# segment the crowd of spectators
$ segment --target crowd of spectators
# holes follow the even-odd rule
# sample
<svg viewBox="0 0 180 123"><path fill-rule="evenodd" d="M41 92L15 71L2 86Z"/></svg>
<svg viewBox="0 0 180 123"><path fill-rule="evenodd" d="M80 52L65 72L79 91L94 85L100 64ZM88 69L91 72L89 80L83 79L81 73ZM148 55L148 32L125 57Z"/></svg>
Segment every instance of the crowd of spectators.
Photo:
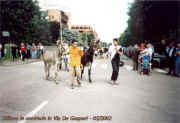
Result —
<svg viewBox="0 0 180 123"><path fill-rule="evenodd" d="M13 62L14 61L19 58L23 61L25 61L25 59L40 59L41 55L42 55L44 50L44 45L43 47L42 43L34 44L36 43L29 44L31 43L24 44L26 43L21 43L20 45L14 44L10 44L10 50L12 58ZM7 49L3 48L2 44L0 44L0 61L1 61L3 57L4 57L7 52Z"/></svg>
<svg viewBox="0 0 180 123"><path fill-rule="evenodd" d="M154 54L160 54L158 55L162 57L166 57L165 58L166 67L168 68L168 72L167 75L180 76L180 42L171 41L167 42L167 40L162 40L159 45L153 46L152 44L148 43L135 44L134 46L132 45L128 46L130 47L125 48L124 52L127 56L133 60L133 70L138 70L138 60L140 52L145 51L150 54L151 60L150 62L153 63L153 60Z"/></svg>

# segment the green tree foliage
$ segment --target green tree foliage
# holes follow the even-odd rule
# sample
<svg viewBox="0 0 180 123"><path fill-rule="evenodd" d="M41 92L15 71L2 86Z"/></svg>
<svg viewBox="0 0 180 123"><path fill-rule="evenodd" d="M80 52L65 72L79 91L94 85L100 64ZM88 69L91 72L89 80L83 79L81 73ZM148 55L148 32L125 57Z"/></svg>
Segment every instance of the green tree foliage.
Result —
<svg viewBox="0 0 180 123"><path fill-rule="evenodd" d="M155 43L163 38L167 38L171 41L180 39L180 26L179 22L180 16L179 10L180 6L180 2L178 1L155 1L157 2L147 0L143 1L139 0L135 0L135 2L130 6L128 14L129 15L128 26L124 33L122 34L121 35L119 39L120 43L127 45L136 42L141 42L147 40L148 42Z"/></svg>
<svg viewBox="0 0 180 123"><path fill-rule="evenodd" d="M86 33L82 33L81 36L82 44L85 46L87 46L88 42L88 38Z"/></svg>
<svg viewBox="0 0 180 123"><path fill-rule="evenodd" d="M88 45L94 43L95 41L95 37L93 33L91 33L87 35Z"/></svg>
<svg viewBox="0 0 180 123"><path fill-rule="evenodd" d="M95 37L93 33L88 34L84 33L82 33L81 36L82 44L85 46L92 44L95 42Z"/></svg>
<svg viewBox="0 0 180 123"><path fill-rule="evenodd" d="M106 42L102 42L101 40L100 45L103 47L108 47L108 43Z"/></svg>
<svg viewBox="0 0 180 123"><path fill-rule="evenodd" d="M79 32L77 32L67 29L69 28L64 28L63 31L63 40L67 42L71 43L72 40L76 40L80 43L82 43L81 36Z"/></svg>
<svg viewBox="0 0 180 123"><path fill-rule="evenodd" d="M46 19L45 20L46 15L42 12L41 12L37 1L35 0L21 0L15 1L11 0L8 0L4 1L0 1L0 18L1 23L0 28L0 33L5 30L10 32L11 37L10 37L12 41L19 44L21 42L42 42L51 41L50 27ZM3 40L2 38L1 36L1 40Z"/></svg>
<svg viewBox="0 0 180 123"><path fill-rule="evenodd" d="M113 43L108 43L108 47L110 47L112 44Z"/></svg>

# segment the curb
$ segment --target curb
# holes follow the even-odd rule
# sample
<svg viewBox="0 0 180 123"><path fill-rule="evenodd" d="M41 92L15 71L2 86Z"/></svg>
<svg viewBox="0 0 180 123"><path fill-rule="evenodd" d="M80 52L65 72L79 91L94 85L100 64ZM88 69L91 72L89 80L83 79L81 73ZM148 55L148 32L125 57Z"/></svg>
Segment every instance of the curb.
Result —
<svg viewBox="0 0 180 123"><path fill-rule="evenodd" d="M36 62L39 62L43 60L39 59L36 59L32 60L33 59L29 60L25 60L24 62L20 60L16 61L13 62L13 61L8 62L4 62L0 63L0 66L10 66L21 65L28 64Z"/></svg>

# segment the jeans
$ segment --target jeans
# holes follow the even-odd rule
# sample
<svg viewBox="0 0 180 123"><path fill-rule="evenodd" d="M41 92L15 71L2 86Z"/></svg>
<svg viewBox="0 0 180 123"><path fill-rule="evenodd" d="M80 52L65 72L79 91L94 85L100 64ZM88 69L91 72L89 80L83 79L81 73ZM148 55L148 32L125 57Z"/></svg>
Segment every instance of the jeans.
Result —
<svg viewBox="0 0 180 123"><path fill-rule="evenodd" d="M2 55L1 50L0 51L0 64L1 62Z"/></svg>
<svg viewBox="0 0 180 123"><path fill-rule="evenodd" d="M65 70L68 71L69 71L69 60L66 56L64 59L65 66Z"/></svg>
<svg viewBox="0 0 180 123"><path fill-rule="evenodd" d="M134 71L138 71L138 61L133 61L133 69Z"/></svg>
<svg viewBox="0 0 180 123"><path fill-rule="evenodd" d="M31 51L29 50L27 50L27 58L30 58L31 55Z"/></svg>
<svg viewBox="0 0 180 123"><path fill-rule="evenodd" d="M21 54L22 56L22 61L24 61L25 60L26 52L24 51L23 50Z"/></svg>
<svg viewBox="0 0 180 123"><path fill-rule="evenodd" d="M32 51L32 55L31 53L32 59L36 59L37 57L37 51Z"/></svg>
<svg viewBox="0 0 180 123"><path fill-rule="evenodd" d="M174 70L175 68L175 73L176 75L180 75L180 56L176 56L175 63L175 67Z"/></svg>
<svg viewBox="0 0 180 123"><path fill-rule="evenodd" d="M119 66L120 60L112 59L111 64L112 62L112 66L113 72L112 73L111 80L116 81L118 77L119 71Z"/></svg>

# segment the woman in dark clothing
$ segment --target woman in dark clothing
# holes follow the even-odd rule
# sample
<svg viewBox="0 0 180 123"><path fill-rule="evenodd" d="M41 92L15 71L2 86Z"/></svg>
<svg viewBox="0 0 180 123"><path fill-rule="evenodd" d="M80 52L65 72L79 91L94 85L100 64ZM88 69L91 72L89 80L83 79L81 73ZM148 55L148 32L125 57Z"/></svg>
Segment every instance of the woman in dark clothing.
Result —
<svg viewBox="0 0 180 123"><path fill-rule="evenodd" d="M113 83L114 84L119 84L117 82L119 71L120 57L122 54L122 50L121 46L118 45L118 40L116 39L113 40L113 45L111 45L109 49L109 53L111 54L111 61L113 72L112 73L111 80Z"/></svg>
<svg viewBox="0 0 180 123"><path fill-rule="evenodd" d="M136 44L133 49L132 52L133 68L134 71L138 71L138 56L139 54L138 45Z"/></svg>
<svg viewBox="0 0 180 123"><path fill-rule="evenodd" d="M14 43L11 48L12 55L13 61L17 58L16 53L17 47Z"/></svg>
<svg viewBox="0 0 180 123"><path fill-rule="evenodd" d="M169 62L168 66L169 70L168 74L171 75L171 74L175 75L174 70L175 61L175 57L176 51L175 42L172 42L170 45L169 49L167 53L168 53L167 60L168 58L168 64Z"/></svg>

